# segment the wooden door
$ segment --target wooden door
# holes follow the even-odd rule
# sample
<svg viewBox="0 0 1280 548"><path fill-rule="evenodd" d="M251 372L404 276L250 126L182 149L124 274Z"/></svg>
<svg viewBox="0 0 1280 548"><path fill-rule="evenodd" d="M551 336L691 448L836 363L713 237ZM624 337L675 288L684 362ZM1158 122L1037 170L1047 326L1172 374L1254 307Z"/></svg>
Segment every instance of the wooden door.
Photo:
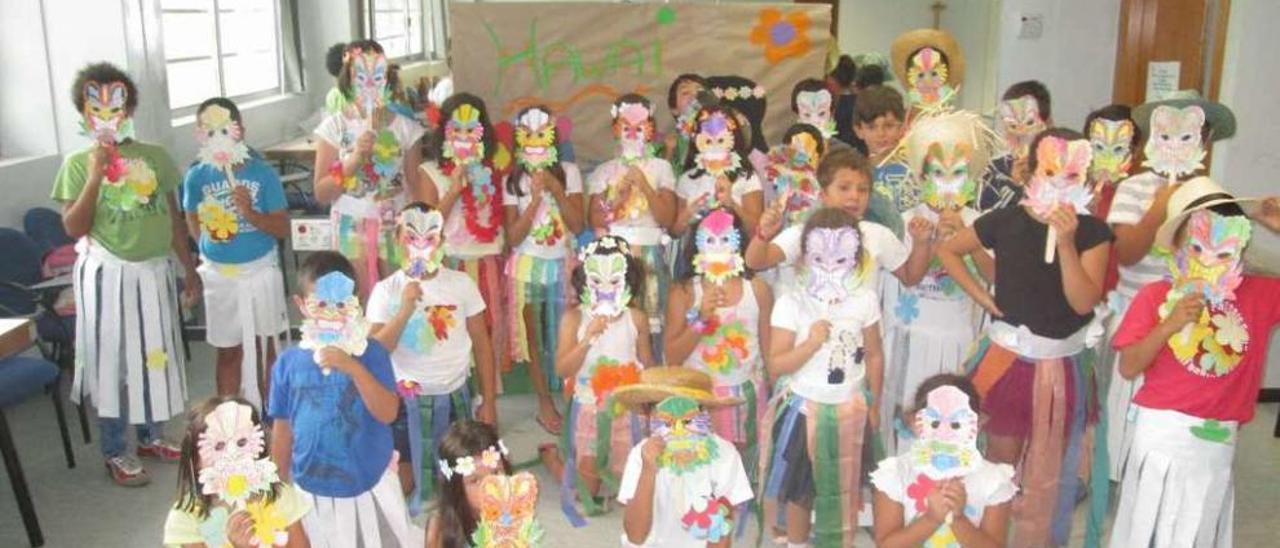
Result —
<svg viewBox="0 0 1280 548"><path fill-rule="evenodd" d="M1148 63L1158 61L1180 61L1179 89L1197 89L1207 98L1216 99L1219 90L1230 0L1123 0L1121 8L1120 33L1116 55L1113 95L1114 102L1135 105L1145 102Z"/></svg>

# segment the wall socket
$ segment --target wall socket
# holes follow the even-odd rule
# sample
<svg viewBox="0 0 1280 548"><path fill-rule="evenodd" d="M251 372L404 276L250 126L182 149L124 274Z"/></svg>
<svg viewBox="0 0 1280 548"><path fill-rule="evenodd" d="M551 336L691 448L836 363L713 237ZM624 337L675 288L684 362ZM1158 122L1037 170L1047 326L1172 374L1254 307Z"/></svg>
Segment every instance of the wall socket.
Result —
<svg viewBox="0 0 1280 548"><path fill-rule="evenodd" d="M1024 14L1020 16L1020 21L1018 39L1038 39L1042 37L1044 30L1044 19L1042 14Z"/></svg>

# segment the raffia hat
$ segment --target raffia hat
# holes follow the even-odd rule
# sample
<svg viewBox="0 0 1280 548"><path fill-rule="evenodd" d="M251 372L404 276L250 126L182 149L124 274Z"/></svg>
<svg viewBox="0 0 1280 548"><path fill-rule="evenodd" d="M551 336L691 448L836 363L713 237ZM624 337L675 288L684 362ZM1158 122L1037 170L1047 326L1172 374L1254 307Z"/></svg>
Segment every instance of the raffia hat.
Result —
<svg viewBox="0 0 1280 548"><path fill-rule="evenodd" d="M943 53L947 59L948 71L947 84L956 88L963 82L965 73L965 63L964 54L953 35L945 31L925 28L909 31L898 36L891 44L892 69L898 81L903 85L907 86L907 68L910 56L921 48L930 47Z"/></svg>
<svg viewBox="0 0 1280 548"><path fill-rule="evenodd" d="M639 382L616 389L611 398L626 407L632 408L640 405L659 402L671 396L684 396L696 401L705 408L718 408L742 404L744 400L734 397L718 397L712 391L712 379L706 373L685 367L673 366L662 366L642 369Z"/></svg>

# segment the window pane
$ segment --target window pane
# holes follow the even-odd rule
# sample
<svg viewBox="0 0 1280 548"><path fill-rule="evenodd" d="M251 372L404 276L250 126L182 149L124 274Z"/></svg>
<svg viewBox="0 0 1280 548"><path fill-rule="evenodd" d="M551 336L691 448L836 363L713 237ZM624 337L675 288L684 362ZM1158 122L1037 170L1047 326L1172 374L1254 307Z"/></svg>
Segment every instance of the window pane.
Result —
<svg viewBox="0 0 1280 548"><path fill-rule="evenodd" d="M406 0L373 0L374 11L381 11L402 10L405 8Z"/></svg>
<svg viewBox="0 0 1280 548"><path fill-rule="evenodd" d="M385 56L391 59L407 56L406 39L402 37L401 38L383 39L377 41L383 46Z"/></svg>
<svg viewBox="0 0 1280 548"><path fill-rule="evenodd" d="M172 63L166 65L170 109L175 109L195 105L208 98L221 95L218 83L217 63L212 59Z"/></svg>
<svg viewBox="0 0 1280 548"><path fill-rule="evenodd" d="M227 96L235 96L279 88L279 80L277 56L273 52L242 55L236 55L223 58L223 66Z"/></svg>
<svg viewBox="0 0 1280 548"><path fill-rule="evenodd" d="M187 10L191 9L208 10L212 8L213 0L161 0L161 7L162 11L175 10Z"/></svg>
<svg viewBox="0 0 1280 548"><path fill-rule="evenodd" d="M423 40L422 35L424 28L424 24L420 15L413 15L410 20L408 42L408 54L413 55L422 53L423 49Z"/></svg>
<svg viewBox="0 0 1280 548"><path fill-rule="evenodd" d="M404 11L389 13L374 13L374 29L375 39L380 39L386 37L403 36L405 32L406 22Z"/></svg>
<svg viewBox="0 0 1280 548"><path fill-rule="evenodd" d="M214 37L214 20L211 12L204 13L162 13L162 23L163 43L166 60L217 55Z"/></svg>
<svg viewBox="0 0 1280 548"><path fill-rule="evenodd" d="M276 19L273 11L235 11L220 13L220 27L222 54L243 53L258 53L275 51L277 44L277 30Z"/></svg>

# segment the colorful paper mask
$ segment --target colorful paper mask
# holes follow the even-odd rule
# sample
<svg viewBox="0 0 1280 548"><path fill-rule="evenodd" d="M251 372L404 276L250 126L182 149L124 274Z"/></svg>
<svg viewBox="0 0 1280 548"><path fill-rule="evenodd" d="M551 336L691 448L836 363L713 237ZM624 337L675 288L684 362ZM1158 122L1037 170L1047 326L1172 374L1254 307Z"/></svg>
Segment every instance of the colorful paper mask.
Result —
<svg viewBox="0 0 1280 548"><path fill-rule="evenodd" d="M108 144L116 144L133 137L133 126L127 110L127 88L123 82L99 82L91 81L86 83L83 90L84 104L83 118L81 122L81 134L99 143Z"/></svg>
<svg viewBox="0 0 1280 548"><path fill-rule="evenodd" d="M457 458L452 464L446 459L441 459L437 462L441 472L446 481L450 480L456 475L464 478L475 473L479 466L491 472L499 472L503 470L502 459L510 454L504 442L500 439L496 446L490 446L480 453L479 459L470 455Z"/></svg>
<svg viewBox="0 0 1280 548"><path fill-rule="evenodd" d="M941 210L963 207L974 199L977 188L977 182L970 172L970 162L973 150L968 143L957 143L951 146L940 143L934 143L929 146L924 162L924 180L923 199L930 207Z"/></svg>
<svg viewBox="0 0 1280 548"><path fill-rule="evenodd" d="M329 346L336 347L353 356L363 355L366 347L369 329L358 299L354 293L355 282L340 272L333 271L316 280L313 292L305 298L302 312L304 317L301 328L300 349L317 350Z"/></svg>
<svg viewBox="0 0 1280 548"><path fill-rule="evenodd" d="M654 137L655 129L652 113L644 104L622 102L612 107L613 127L619 142L620 155L624 163L631 163L653 156L651 143Z"/></svg>
<svg viewBox="0 0 1280 548"><path fill-rule="evenodd" d="M968 395L955 386L945 385L931 390L927 396L927 407L916 412L916 436L909 453L910 461L914 469L932 479L938 480L961 477L974 470L982 460L977 448L978 416L973 410Z"/></svg>
<svg viewBox="0 0 1280 548"><path fill-rule="evenodd" d="M542 545L544 532L535 515L538 493L537 479L527 471L510 476L493 474L484 478L481 484L481 504L479 510L479 522L471 538L471 545L481 547L510 548L530 548Z"/></svg>
<svg viewBox="0 0 1280 548"><path fill-rule="evenodd" d="M1092 162L1090 168L1090 180L1100 184L1116 183L1127 177L1132 159L1132 140L1134 133L1134 124L1127 120L1113 120L1097 118L1090 124L1088 136L1092 147Z"/></svg>
<svg viewBox="0 0 1280 548"><path fill-rule="evenodd" d="M671 396L663 400L656 405L650 417L650 429L652 433L663 438L666 443L664 451L659 460L659 466L681 476L711 462L717 457L718 446L711 437L712 428L709 414L699 406L695 400L682 396Z"/></svg>
<svg viewBox="0 0 1280 548"><path fill-rule="evenodd" d="M271 489L272 484L279 481L275 465L269 458L261 457L265 445L263 429L252 420L253 408L233 401L228 401L220 404L205 417L206 429L198 437L197 444L200 466L198 474L202 494L213 495L235 508L243 507L248 499Z"/></svg>
<svg viewBox="0 0 1280 548"><path fill-rule="evenodd" d="M626 241L613 236L604 236L585 247L581 257L585 278L585 285L579 300L591 315L609 318L617 317L625 311L633 295L627 282L628 265L627 261L628 251Z"/></svg>
<svg viewBox="0 0 1280 548"><path fill-rule="evenodd" d="M437 272L444 260L443 233L443 218L439 211L433 210L426 212L413 208L401 212L397 223L405 246L406 256L404 270L411 278L422 279Z"/></svg>
<svg viewBox="0 0 1280 548"><path fill-rule="evenodd" d="M515 140L517 147L517 160L526 170L534 171L546 168L556 163L558 158L555 121L549 112L540 108L531 108L519 117L516 122Z"/></svg>
<svg viewBox="0 0 1280 548"><path fill-rule="evenodd" d="M1169 106L1158 106L1151 112L1151 132L1144 149L1146 159L1142 166L1151 168L1154 172L1172 178L1188 175L1204 168L1202 161L1206 154L1202 141L1202 131L1205 120L1205 113L1201 107L1193 105L1181 109Z"/></svg>
<svg viewBox="0 0 1280 548"><path fill-rule="evenodd" d="M838 228L814 228L806 235L804 256L806 291L818 301L827 304L839 303L849 296L861 283L861 271L865 269L861 257L861 245L859 232L851 226Z"/></svg>
<svg viewBox="0 0 1280 548"><path fill-rule="evenodd" d="M799 122L811 125L819 130L825 138L829 138L836 133L836 124L832 117L833 99L830 91L823 89L816 91L802 91L796 94L797 113Z"/></svg>
<svg viewBox="0 0 1280 548"><path fill-rule="evenodd" d="M776 196L786 196L787 202L785 209L786 220L790 224L802 224L820 203L820 186L816 179L816 167L818 159L818 143L811 134L801 132L792 136L788 144L776 146L770 151L766 175L773 186Z"/></svg>
<svg viewBox="0 0 1280 548"><path fill-rule="evenodd" d="M242 129L239 123L232 119L230 110L215 104L208 107L200 113L196 130L196 138L200 145L198 156L201 163L212 166L220 170L227 170L249 159L249 150L242 140Z"/></svg>
<svg viewBox="0 0 1280 548"><path fill-rule="evenodd" d="M699 130L695 137L697 152L696 162L698 167L714 177L728 176L732 172L736 172L741 166L741 158L736 150L735 135L738 125L733 118L723 111L704 112L699 117Z"/></svg>
<svg viewBox="0 0 1280 548"><path fill-rule="evenodd" d="M1036 136L1047 128L1046 122L1040 114L1038 104L1034 97L1027 95L1001 102L998 114L998 131L1005 141L1008 151L1018 157L1024 157L1028 154L1030 145Z"/></svg>
<svg viewBox="0 0 1280 548"><path fill-rule="evenodd" d="M450 119L446 122L444 130L445 136L445 142L442 152L442 156L459 164L477 163L483 160L485 152L483 139L485 130L480 119L480 110L470 104L462 104L452 112Z"/></svg>
<svg viewBox="0 0 1280 548"><path fill-rule="evenodd" d="M924 47L917 51L911 58L910 63L907 69L908 99L910 103L928 106L939 104L954 94L954 90L947 84L949 68L940 51L930 47Z"/></svg>
<svg viewBox="0 0 1280 548"><path fill-rule="evenodd" d="M353 74L353 85L357 95L356 99L366 117L372 117L375 110L386 102L388 79L388 67L385 55L371 50L367 52L358 49L350 51Z"/></svg>
<svg viewBox="0 0 1280 548"><path fill-rule="evenodd" d="M710 212L699 225L695 234L697 253L694 258L695 273L715 284L720 285L732 278L742 275L745 265L741 253L742 233L735 227L733 215L724 209L717 209Z"/></svg>
<svg viewBox="0 0 1280 548"><path fill-rule="evenodd" d="M1069 141L1056 137L1045 137L1039 141L1035 152L1037 165L1026 190L1026 196L1020 204L1030 207L1039 217L1045 217L1057 206L1071 206L1077 213L1087 214L1092 195L1086 181L1091 158L1091 147L1088 141L1082 140Z"/></svg>

